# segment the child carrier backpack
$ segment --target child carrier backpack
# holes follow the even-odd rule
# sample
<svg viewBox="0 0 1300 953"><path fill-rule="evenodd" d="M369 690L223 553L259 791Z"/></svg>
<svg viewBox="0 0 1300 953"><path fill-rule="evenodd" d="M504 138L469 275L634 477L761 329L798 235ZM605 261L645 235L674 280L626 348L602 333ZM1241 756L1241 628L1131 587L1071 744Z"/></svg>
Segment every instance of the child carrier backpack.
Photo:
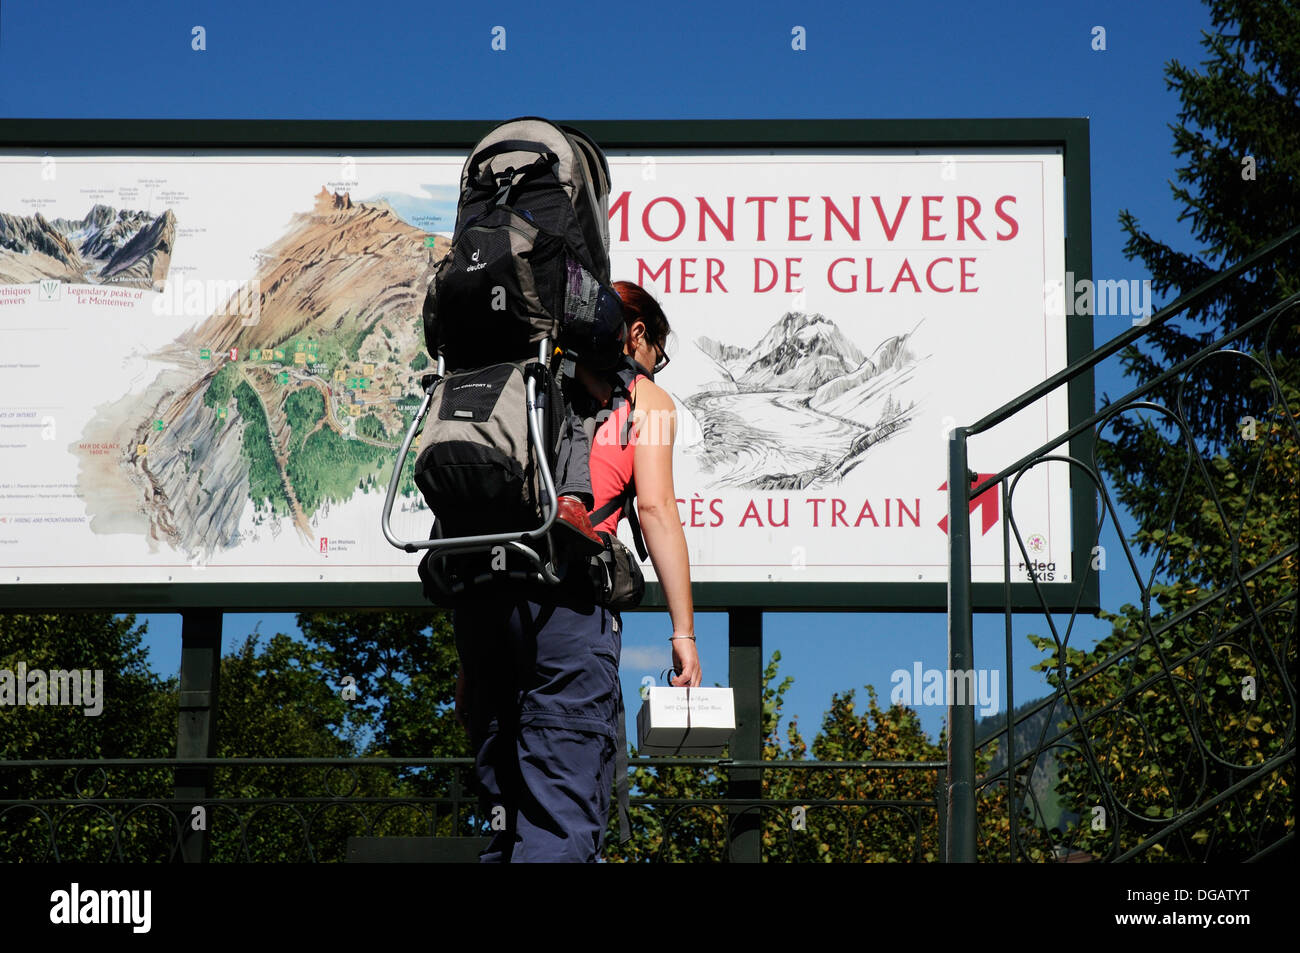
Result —
<svg viewBox="0 0 1300 953"><path fill-rule="evenodd" d="M462 170L457 220L450 251L439 263L426 296L423 316L426 345L430 354L443 357L450 371L530 358L544 338L556 343L572 357L602 370L613 365L622 350L623 322L620 298L609 286L608 165L601 150L583 133L535 117L500 124L476 146Z"/></svg>
<svg viewBox="0 0 1300 953"><path fill-rule="evenodd" d="M608 165L598 146L579 131L530 116L498 125L474 147L462 170L456 223L450 249L437 265L423 304L423 331L438 372L424 377L425 396L400 450L383 511L382 526L388 542L409 552L426 551L419 570L430 600L447 606L498 583L558 583L564 572L564 548L552 546L549 535L558 507L553 476L567 397L559 378L572 377L576 360L619 380L626 331L620 298L609 285ZM399 540L390 529L390 515L406 459L423 424L413 479L436 517L429 540Z"/></svg>

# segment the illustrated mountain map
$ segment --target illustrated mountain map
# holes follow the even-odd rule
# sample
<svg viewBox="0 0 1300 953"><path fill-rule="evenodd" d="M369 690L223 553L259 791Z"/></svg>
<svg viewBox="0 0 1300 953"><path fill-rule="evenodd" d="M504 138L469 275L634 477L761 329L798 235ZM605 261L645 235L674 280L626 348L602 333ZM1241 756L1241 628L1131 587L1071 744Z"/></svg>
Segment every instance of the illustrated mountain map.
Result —
<svg viewBox="0 0 1300 953"><path fill-rule="evenodd" d="M279 240L261 251L255 277L201 323L152 356L166 367L150 384L98 409L72 449L80 457L77 490L85 501L91 529L98 533L142 533L154 546L167 546L196 561L239 545L242 519L245 533L277 535L290 526L310 545L314 518L359 493L386 485L427 361L416 317L434 264L450 243L407 223L384 201L354 203L348 194L321 189L310 212L296 214ZM403 496L418 498L408 475ZM118 447L109 455L84 448Z"/></svg>

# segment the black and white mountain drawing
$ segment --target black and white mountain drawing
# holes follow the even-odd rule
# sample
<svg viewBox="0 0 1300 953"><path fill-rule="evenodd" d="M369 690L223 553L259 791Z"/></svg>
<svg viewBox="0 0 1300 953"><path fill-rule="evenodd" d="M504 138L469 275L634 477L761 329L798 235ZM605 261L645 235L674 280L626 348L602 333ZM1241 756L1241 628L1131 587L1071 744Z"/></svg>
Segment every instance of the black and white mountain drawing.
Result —
<svg viewBox="0 0 1300 953"><path fill-rule="evenodd" d="M689 448L712 487L742 487L767 490L813 488L836 485L862 460L869 449L910 426L920 397L912 393L914 372L922 361L908 345L916 329L886 339L866 355L825 315L791 311L774 324L756 345L747 348L702 337L694 343L719 373L683 402L699 426L700 438Z"/></svg>

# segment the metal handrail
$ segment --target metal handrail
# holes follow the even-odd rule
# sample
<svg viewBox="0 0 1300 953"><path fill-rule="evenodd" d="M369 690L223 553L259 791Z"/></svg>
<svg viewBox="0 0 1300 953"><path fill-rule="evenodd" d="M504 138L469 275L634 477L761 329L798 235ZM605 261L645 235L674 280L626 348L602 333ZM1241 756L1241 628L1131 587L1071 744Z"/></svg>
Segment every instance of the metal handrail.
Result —
<svg viewBox="0 0 1300 953"><path fill-rule="evenodd" d="M1228 268L1215 274L1159 311L1143 324L1136 325L990 413L965 429L968 437L980 433L1008 419L1013 415L1122 349L1148 332L1208 297L1212 297L1212 293L1244 271L1270 258L1283 247L1300 237L1300 226L1296 226Z"/></svg>
<svg viewBox="0 0 1300 953"><path fill-rule="evenodd" d="M1141 408L1169 414L1190 446L1193 440L1184 422L1181 385L1174 393L1175 412L1143 397L1195 370L1201 362L1230 355L1256 366L1270 382L1272 403L1286 403L1269 355L1273 330L1300 308L1300 293L1283 298L1144 382L982 481L967 467L968 438L1000 424L1189 308L1210 302L1245 271L1262 266L1300 238L1300 227L1295 227L1181 296L1149 320L1128 330L970 425L954 428L949 446L949 666L955 670L974 666L971 609L971 561L968 512L970 500L1001 485L1004 526L1004 581L1008 671L1006 724L979 746L1005 738L1006 765L983 778L976 778L972 708L964 704L949 707L949 858L958 861L976 860L976 793L1003 784L1010 790L1010 833L1013 858L1019 858L1017 801L1027 798L1037 804L1037 794L1018 795L1021 769L1038 770L1039 760L1052 749L1082 747L1081 753L1108 809L1123 817L1133 813L1110 788L1086 729L1136 694L1209 651L1205 644L1166 658L1160 636L1235 592L1242 593L1244 619L1215 634L1211 648L1243 632L1262 631L1265 617L1293 606L1297 590L1293 586L1264 606L1256 606L1246 583L1299 553L1300 546L1293 544L1246 571L1233 560L1231 584L1219 586L1170 618L1151 620L1148 591L1143 583L1144 634L1091 669L1064 680L1049 697L1013 718L1010 567L1012 531L1026 563L1030 558L1014 518L1011 496L1019 479L1033 466L1055 461L1078 468L1098 487L1110 517L1118 520L1095 462L1051 453L1054 449L1126 412ZM1087 713L1079 709L1074 693L1096 675L1148 645L1158 654L1159 670L1125 686L1124 697ZM1125 851L1116 839L1106 858L1120 862L1137 856L1153 844L1185 827L1191 818L1209 816L1214 807L1268 773L1257 768L1208 801L1199 798L1176 818L1134 816L1132 820L1164 825ZM1068 726L1045 725L1028 752L1019 752L1016 736L1019 726L1064 701L1069 710ZM1176 697L1197 752L1231 772L1247 769L1218 757L1207 745L1181 695ZM1069 629L1061 637L1036 575L1029 578L1061 659L1068 643ZM1226 346L1242 340L1264 328L1263 359ZM1283 432L1293 443L1300 440L1300 427L1289 411L1282 419ZM1268 761L1272 766L1294 758L1294 720L1290 729L1290 750ZM1193 454L1198 476L1213 486L1201 457ZM1126 541L1121 541L1131 570L1138 572ZM1227 526L1231 523L1216 497L1216 511ZM1080 606L1076 599L1070 626ZM1295 701L1284 678L1283 689Z"/></svg>

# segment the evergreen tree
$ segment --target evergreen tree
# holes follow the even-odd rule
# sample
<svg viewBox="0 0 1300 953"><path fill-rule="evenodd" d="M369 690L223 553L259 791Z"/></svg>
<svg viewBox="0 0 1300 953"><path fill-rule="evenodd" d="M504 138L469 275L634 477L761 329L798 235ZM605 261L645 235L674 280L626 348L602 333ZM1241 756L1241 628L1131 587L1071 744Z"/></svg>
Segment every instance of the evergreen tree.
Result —
<svg viewBox="0 0 1300 953"><path fill-rule="evenodd" d="M1298 225L1300 206L1300 4L1270 0L1208 0L1214 32L1202 34L1207 59L1199 70L1174 60L1166 66L1166 87L1178 91L1181 105L1173 132L1173 155L1182 161L1171 188L1200 252L1183 252L1144 231L1134 214L1124 209L1118 218L1127 237L1125 256L1142 261L1151 274L1154 293L1170 301ZM1146 381L1300 288L1300 243L1294 243L1269 265L1212 299L1143 336L1148 351L1128 350L1124 361L1134 377ZM1236 432L1238 405L1224 396L1238 390L1239 367L1213 361L1201 374L1204 385L1188 395L1186 410L1191 428L1219 446ZM1136 452L1135 432L1123 429L1115 445L1126 452L1118 461L1125 476L1141 481L1151 457ZM1280 351L1297 352L1296 320L1279 327L1271 344ZM1260 331L1237 346L1254 351L1264 344ZM1172 387L1160 394L1172 399Z"/></svg>
<svg viewBox="0 0 1300 953"><path fill-rule="evenodd" d="M1142 553L1156 556L1151 578L1140 580L1142 603L1101 615L1112 624L1112 634L1087 652L1038 639L1053 685L1075 678L1066 727L1083 722L1059 753L1061 807L1081 818L1068 840L1095 857L1112 859L1136 848L1146 860L1247 859L1294 835L1295 644L1300 468L1300 308L1291 307L1273 326L1255 330L1222 353L1148 394L1179 417L1130 411L1113 418L1099 435L1098 458L1137 526L1133 541ZM1144 232L1131 212L1121 212L1127 255L1147 265L1156 291L1172 300L1295 226L1300 202L1300 6L1259 0L1209 0L1214 31L1202 40L1208 57L1199 70L1171 61L1165 75L1181 101L1172 150L1182 161L1173 190L1200 252L1182 252ZM1269 264L1246 273L1205 303L1150 331L1122 357L1135 382L1147 381L1300 290L1300 242L1295 242ZM1246 786L1215 806L1210 801L1239 782ZM1122 571L1127 560L1112 555L1110 571ZM1176 821L1183 827L1150 839Z"/></svg>

